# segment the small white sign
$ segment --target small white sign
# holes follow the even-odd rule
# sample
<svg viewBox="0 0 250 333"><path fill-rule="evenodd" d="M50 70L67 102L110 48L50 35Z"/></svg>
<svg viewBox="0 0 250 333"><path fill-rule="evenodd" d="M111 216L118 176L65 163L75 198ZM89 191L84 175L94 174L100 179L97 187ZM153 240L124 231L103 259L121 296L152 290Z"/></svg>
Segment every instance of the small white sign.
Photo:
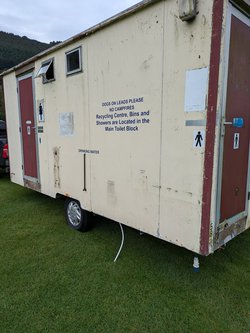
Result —
<svg viewBox="0 0 250 333"><path fill-rule="evenodd" d="M44 108L44 100L42 99L43 100L38 100L37 103L37 110L38 118L38 122L43 122L45 121Z"/></svg>
<svg viewBox="0 0 250 333"><path fill-rule="evenodd" d="M193 143L193 147L196 148L204 148L205 144L205 130L194 130Z"/></svg>
<svg viewBox="0 0 250 333"><path fill-rule="evenodd" d="M184 108L185 112L204 112L206 108L206 103L208 87L208 68L206 67L204 68L189 70L188 69L186 73L185 92L185 103Z"/></svg>
<svg viewBox="0 0 250 333"><path fill-rule="evenodd" d="M60 134L62 136L72 136L74 132L74 119L72 111L71 113L60 113L59 116Z"/></svg>
<svg viewBox="0 0 250 333"><path fill-rule="evenodd" d="M234 133L234 140L233 149L235 150L239 149L240 134L238 133Z"/></svg>

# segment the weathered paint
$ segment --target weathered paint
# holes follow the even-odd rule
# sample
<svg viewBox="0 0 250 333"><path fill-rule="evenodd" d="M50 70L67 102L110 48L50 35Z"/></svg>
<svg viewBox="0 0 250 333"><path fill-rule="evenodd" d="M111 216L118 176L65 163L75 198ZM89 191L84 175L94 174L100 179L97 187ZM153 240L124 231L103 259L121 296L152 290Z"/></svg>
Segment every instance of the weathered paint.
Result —
<svg viewBox="0 0 250 333"><path fill-rule="evenodd" d="M36 127L34 111L33 81L32 76L22 78L18 82L19 97L20 113L21 127L22 131L23 153L23 159L24 177L31 177L37 179L38 177L37 162L37 156L36 137L35 133Z"/></svg>
<svg viewBox="0 0 250 333"><path fill-rule="evenodd" d="M212 246L208 248L215 238L216 224L214 220L217 180L216 162L219 158L219 124L215 119L220 117L219 107L222 93L218 84L219 68L222 73L224 68L220 62L220 49L224 52L223 40L221 36L222 16L229 1L217 1L199 0L199 13L194 21L188 23L180 21L178 3L174 0L143 2L144 6L135 8L99 26L77 36L31 60L37 73L43 61L54 57L55 81L43 85L41 78L35 78L36 107L42 99L44 106L44 122L37 124L42 130L37 132L41 192L54 197L61 193L79 200L83 208L202 254L207 254L216 248ZM7 120L10 125L9 136L13 182L22 184L22 156L19 151L21 143L16 118L18 114L17 95L13 87L17 84L14 70L7 72L4 78L7 115ZM185 96L185 80L187 71L206 68L210 71L208 105L202 112L184 112ZM66 76L65 53L81 46L83 67L82 73ZM206 127L206 146L198 149L193 145L194 131L203 133ZM66 120L65 114L70 114L70 128L65 132L59 123ZM20 75L22 66L27 66L29 62L17 67ZM219 83L224 85L221 73Z"/></svg>
<svg viewBox="0 0 250 333"><path fill-rule="evenodd" d="M61 186L60 181L60 147L56 147L53 149L54 163L54 184L55 188L61 189L60 188Z"/></svg>
<svg viewBox="0 0 250 333"><path fill-rule="evenodd" d="M250 125L250 75L250 63L249 59L250 53L250 28L244 23L234 16L232 16L231 25L230 41L229 60L229 68L227 88L227 95L225 119L228 122L232 122L236 117L241 117L244 123L241 129L230 125L225 125L224 136L223 167L222 177L221 196L220 221L221 222L245 211L246 205L249 153Z"/></svg>
<svg viewBox="0 0 250 333"><path fill-rule="evenodd" d="M223 10L224 3L220 0L214 0L213 7L213 14L212 33L211 44L210 67L209 87L208 96L207 122L206 131L206 141L204 165L204 181L203 186L202 209L201 235L200 238L200 252L205 255L208 254L209 248L209 236L210 220L211 198L212 187L214 154L215 132L217 109L218 86L220 63L221 35L222 30Z"/></svg>
<svg viewBox="0 0 250 333"><path fill-rule="evenodd" d="M8 145L9 149L10 169L10 177L12 181L20 185L24 185L23 179L22 158L22 146L20 138L20 132L19 111L17 85L16 79L14 74L4 77L4 93L5 97L6 117L7 123L11 121L11 125L8 126ZM12 110L11 115L7 110Z"/></svg>
<svg viewBox="0 0 250 333"><path fill-rule="evenodd" d="M218 163L218 172L214 172L213 181L213 199L211 207L211 219L214 228L213 231L213 238L210 238L210 253L246 229L250 227L249 204L249 199L246 203L246 211L231 217L222 222L221 221L221 201L220 199L222 187L222 181L224 173L223 168L223 163L224 141L226 145L225 134L228 130L230 130L230 124L223 126L224 121L227 120L226 113L228 107L228 89L231 90L228 81L231 75L232 78L231 70L233 70L230 59L230 50L234 43L231 43L231 22L236 18L244 22L246 30L249 30L250 23L249 19L239 11L235 9L232 5L227 4L224 17L223 28L222 48L224 56L222 58L219 95L219 108L218 115L220 115L220 121L217 122L215 150L215 167ZM241 54L245 44L246 52L249 45L246 41L245 43L243 38L236 38L237 42L239 42L239 50ZM249 95L246 90L243 98L245 101L249 99ZM235 69L243 67L234 66ZM244 38L249 38L245 33ZM247 121L245 118L245 126L247 125ZM235 74L236 80L237 78L239 75ZM230 145L233 146L233 139ZM249 182L248 184L248 192L249 190ZM244 110L248 108L247 105ZM217 176L217 182L215 180ZM218 185L216 189L216 184Z"/></svg>

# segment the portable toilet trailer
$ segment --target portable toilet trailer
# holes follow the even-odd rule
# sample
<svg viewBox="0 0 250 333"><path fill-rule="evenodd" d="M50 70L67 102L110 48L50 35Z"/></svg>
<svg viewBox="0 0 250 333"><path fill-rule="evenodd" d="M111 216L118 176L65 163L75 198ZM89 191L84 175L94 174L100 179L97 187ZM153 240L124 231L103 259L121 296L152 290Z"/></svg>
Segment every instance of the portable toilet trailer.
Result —
<svg viewBox="0 0 250 333"><path fill-rule="evenodd" d="M89 226L91 212L111 219L203 255L210 254L250 226L249 142L250 126L250 1L208 0L146 0L4 72L4 86L8 132L11 178L13 182L40 192L55 198L60 195L66 197L67 222L75 229L85 231Z"/></svg>

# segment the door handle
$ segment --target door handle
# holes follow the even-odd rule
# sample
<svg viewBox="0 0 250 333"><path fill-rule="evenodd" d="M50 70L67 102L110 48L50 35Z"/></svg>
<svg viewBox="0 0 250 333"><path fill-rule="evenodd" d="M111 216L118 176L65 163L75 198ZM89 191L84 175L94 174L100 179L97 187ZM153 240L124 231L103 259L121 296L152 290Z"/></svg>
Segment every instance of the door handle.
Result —
<svg viewBox="0 0 250 333"><path fill-rule="evenodd" d="M224 117L222 118L221 127L221 135L224 136L225 135L225 131L226 125L233 125L233 123L229 121L226 121Z"/></svg>
<svg viewBox="0 0 250 333"><path fill-rule="evenodd" d="M240 117L238 118L233 118L233 121L232 122L226 121L224 119L223 124L226 125L233 125L233 127L238 128L243 128L244 126L244 118Z"/></svg>

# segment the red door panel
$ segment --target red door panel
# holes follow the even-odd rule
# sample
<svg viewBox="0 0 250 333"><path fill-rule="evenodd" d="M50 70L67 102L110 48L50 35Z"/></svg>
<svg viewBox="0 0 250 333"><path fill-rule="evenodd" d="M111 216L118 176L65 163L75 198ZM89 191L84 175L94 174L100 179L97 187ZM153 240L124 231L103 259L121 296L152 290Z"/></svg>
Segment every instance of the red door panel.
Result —
<svg viewBox="0 0 250 333"><path fill-rule="evenodd" d="M244 118L244 125L241 129L229 124L225 125L224 149L223 158L221 202L220 213L220 222L225 220L245 211L246 207L247 184L249 152L250 124L250 27L234 16L232 16L231 29L229 59L227 95L226 106L226 113L225 118L226 122L233 122L234 118Z"/></svg>
<svg viewBox="0 0 250 333"><path fill-rule="evenodd" d="M24 176L26 176L37 179L38 178L37 167L37 162L36 139L35 125L34 112L34 108L32 76L19 80L19 94L20 106L21 122L22 138L23 148L24 170Z"/></svg>

